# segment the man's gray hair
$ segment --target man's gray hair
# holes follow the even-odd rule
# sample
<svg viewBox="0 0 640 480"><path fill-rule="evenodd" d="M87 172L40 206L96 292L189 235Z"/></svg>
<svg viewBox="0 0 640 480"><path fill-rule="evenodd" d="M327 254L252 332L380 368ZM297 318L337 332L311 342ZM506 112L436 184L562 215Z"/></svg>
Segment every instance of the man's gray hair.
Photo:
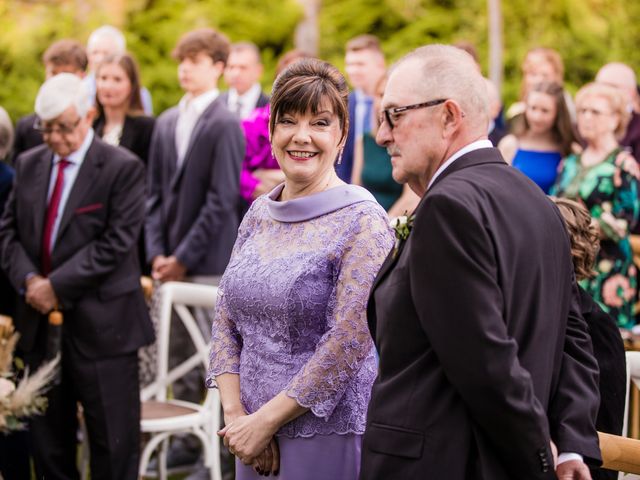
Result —
<svg viewBox="0 0 640 480"><path fill-rule="evenodd" d="M420 70L416 72L416 76L422 82L418 88L424 92L425 96L424 101L442 98L455 100L460 106L473 127L485 128L489 120L488 93L484 78L478 71L476 63L468 53L456 47L447 45L433 44L416 49L398 61L396 65L402 64L406 61L416 61L421 63Z"/></svg>
<svg viewBox="0 0 640 480"><path fill-rule="evenodd" d="M8 114L4 108L0 107L0 161L6 158L11 149L13 145L14 131L12 123L10 118Z"/></svg>
<svg viewBox="0 0 640 480"><path fill-rule="evenodd" d="M57 117L70 107L74 106L79 116L84 117L92 106L84 81L76 75L68 73L62 73L52 77L43 83L39 90L35 103L35 111L39 118L46 121L51 120Z"/></svg>
<svg viewBox="0 0 640 480"><path fill-rule="evenodd" d="M126 53L126 40L122 32L118 29L109 25L104 25L92 32L89 37L87 43L89 49L93 43L103 38L108 38L113 40L118 50L111 54L118 55Z"/></svg>

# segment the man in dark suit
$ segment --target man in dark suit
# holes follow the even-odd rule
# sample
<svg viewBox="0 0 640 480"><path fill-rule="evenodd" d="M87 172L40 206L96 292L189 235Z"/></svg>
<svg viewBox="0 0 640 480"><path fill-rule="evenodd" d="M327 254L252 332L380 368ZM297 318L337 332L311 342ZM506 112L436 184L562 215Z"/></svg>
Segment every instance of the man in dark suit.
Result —
<svg viewBox="0 0 640 480"><path fill-rule="evenodd" d="M92 479L137 479L140 411L137 348L152 342L154 336L140 284L136 244L144 214L144 166L133 154L107 145L95 137L91 128L92 112L81 78L64 72L47 80L38 92L35 108L46 144L26 152L17 159L15 183L0 225L1 264L20 295L14 323L21 336L19 346L28 366L34 368L56 353L62 354L60 383L49 391L47 412L29 423L37 478L64 479L79 478L76 466L77 444L77 402L81 403L89 436ZM65 316L58 345L52 342L53 329L48 324L46 315L59 308Z"/></svg>
<svg viewBox="0 0 640 480"><path fill-rule="evenodd" d="M83 46L77 41L70 39L63 39L57 41L50 45L44 53L42 59L45 69L45 75L47 79L60 73L72 73L80 77L84 77L88 62L87 54ZM37 115L33 113L19 119L16 125L16 129L13 150L13 161L23 152L29 149L42 144L43 140L42 134L34 128L34 124L37 119Z"/></svg>
<svg viewBox="0 0 640 480"><path fill-rule="evenodd" d="M385 73L385 59L378 38L373 35L359 35L351 40L346 44L345 68L349 81L354 89L349 96L349 115L350 121L348 134L340 162L336 167L337 175L346 182L351 184L354 160L354 152L356 140L371 129L371 115L376 86Z"/></svg>
<svg viewBox="0 0 640 480"><path fill-rule="evenodd" d="M237 233L240 170L244 154L244 137L237 117L227 109L218 92L217 83L223 71L229 51L229 42L225 36L211 29L201 29L184 34L173 53L179 61L178 74L181 86L186 92L179 105L163 113L157 120L150 148L148 185L149 197L145 229L148 261L152 264L152 277L157 281L188 280L200 283L216 284L228 264ZM173 392L176 398L197 402L202 399L204 372L194 371L173 384ZM179 322L173 322L169 361L171 366L181 362L191 354L190 337ZM197 451L190 455L174 454L170 451L168 463L172 465L191 463L197 458ZM203 329L209 334L210 320L198 310L196 314ZM176 446L173 451L186 450Z"/></svg>
<svg viewBox="0 0 640 480"><path fill-rule="evenodd" d="M263 68L258 47L250 42L240 42L232 45L224 72L224 78L229 87L229 91L221 94L220 96L227 106L229 110L237 115L239 119L245 119L257 108L267 105L269 101L268 96L262 91L259 81L263 72Z"/></svg>
<svg viewBox="0 0 640 480"><path fill-rule="evenodd" d="M373 287L368 307L370 328L380 355L379 373L373 387L362 451L362 479L428 478L454 480L556 479L551 444L552 438L561 453L557 475L586 480L590 474L580 455L599 462L598 440L593 424L598 404L597 367L583 320L579 317L569 242L559 212L534 184L506 164L487 139L488 112L486 86L468 54L454 47L434 45L411 52L392 71L384 94L378 142L390 150L394 180L408 184L422 199L414 215L395 249L383 265Z"/></svg>

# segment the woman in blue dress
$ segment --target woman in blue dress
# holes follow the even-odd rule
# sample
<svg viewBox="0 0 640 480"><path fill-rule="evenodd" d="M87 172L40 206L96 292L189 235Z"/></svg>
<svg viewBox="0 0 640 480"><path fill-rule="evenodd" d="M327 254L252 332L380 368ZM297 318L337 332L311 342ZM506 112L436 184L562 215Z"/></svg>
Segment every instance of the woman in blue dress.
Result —
<svg viewBox="0 0 640 480"><path fill-rule="evenodd" d="M551 82L544 82L534 85L526 95L524 121L514 129L514 133L505 137L500 141L498 147L506 161L521 171L539 186L547 194L556 179L559 164L562 158L571 153L571 148L575 138L569 112L564 97L564 91L561 85Z"/></svg>

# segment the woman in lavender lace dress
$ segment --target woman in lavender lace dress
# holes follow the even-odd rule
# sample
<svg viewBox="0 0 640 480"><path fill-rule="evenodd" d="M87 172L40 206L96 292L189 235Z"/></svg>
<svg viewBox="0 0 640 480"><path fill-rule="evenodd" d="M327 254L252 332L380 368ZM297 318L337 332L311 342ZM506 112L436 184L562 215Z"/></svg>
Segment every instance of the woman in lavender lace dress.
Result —
<svg viewBox="0 0 640 480"><path fill-rule="evenodd" d="M394 241L385 212L364 188L344 184L335 173L334 162L344 144L348 127L347 87L344 79L335 67L316 59L304 59L291 65L276 80L272 94L270 128L274 153L285 176L285 182L255 201L242 222L231 259L221 282L212 333L212 345L208 384L219 387L226 425L219 433L236 457L236 479L243 480L274 472L283 480L357 479L359 471L361 441L371 386L376 374L375 350L366 325L366 304L371 283Z"/></svg>

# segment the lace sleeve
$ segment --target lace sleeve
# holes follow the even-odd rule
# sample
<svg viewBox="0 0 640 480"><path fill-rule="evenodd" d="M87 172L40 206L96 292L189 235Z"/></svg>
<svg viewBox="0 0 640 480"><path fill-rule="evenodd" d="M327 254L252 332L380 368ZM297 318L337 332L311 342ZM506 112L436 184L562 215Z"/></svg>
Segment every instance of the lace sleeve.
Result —
<svg viewBox="0 0 640 480"><path fill-rule="evenodd" d="M316 417L326 418L330 416L342 396L359 371L363 362L373 347L366 319L366 307L371 286L380 267L393 244L393 237L384 211L380 208L367 208L346 234L335 285L335 303L328 308L328 330L321 338L314 353L293 378L285 390L286 394L296 400L301 406L309 408Z"/></svg>
<svg viewBox="0 0 640 480"><path fill-rule="evenodd" d="M205 381L206 386L210 388L216 388L215 377L224 373L239 373L240 352L242 347L242 339L228 310L224 294L225 278L223 274L218 292L211 332L211 346L209 358L209 366ZM254 213L257 204L253 204L246 214L239 228L237 239L230 258L229 264L233 263L249 234L255 227Z"/></svg>

